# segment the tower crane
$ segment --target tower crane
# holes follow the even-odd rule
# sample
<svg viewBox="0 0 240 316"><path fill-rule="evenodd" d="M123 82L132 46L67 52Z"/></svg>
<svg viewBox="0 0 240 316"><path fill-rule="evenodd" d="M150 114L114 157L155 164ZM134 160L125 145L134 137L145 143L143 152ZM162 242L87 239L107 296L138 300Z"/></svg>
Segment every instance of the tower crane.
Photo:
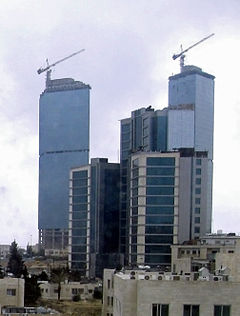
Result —
<svg viewBox="0 0 240 316"><path fill-rule="evenodd" d="M192 45L186 49L184 51L182 48L182 44L181 47L181 52L177 54L175 54L172 56L173 60L178 59L176 58L180 57L180 68L181 72L183 71L184 63L185 53L192 48L196 46L204 41L208 39L214 35L214 33L213 33L208 36L204 38Z"/></svg>
<svg viewBox="0 0 240 316"><path fill-rule="evenodd" d="M40 74L46 71L47 71L46 82L46 84L50 81L51 77L51 70L52 72L51 68L60 63L80 53L86 50L84 49L82 49L70 55L59 60L54 63L49 65L48 60L48 59L46 60L47 64L47 67L43 68L39 68L37 71L38 74Z"/></svg>

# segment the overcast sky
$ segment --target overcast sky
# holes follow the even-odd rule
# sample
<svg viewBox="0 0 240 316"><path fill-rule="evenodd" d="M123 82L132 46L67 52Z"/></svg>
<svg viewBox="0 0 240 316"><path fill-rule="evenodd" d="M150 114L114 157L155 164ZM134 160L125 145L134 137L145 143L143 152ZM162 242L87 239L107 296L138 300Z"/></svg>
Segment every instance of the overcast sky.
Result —
<svg viewBox="0 0 240 316"><path fill-rule="evenodd" d="M240 95L239 91L240 51L240 2L236 0L120 0L50 0L0 0L0 122L1 126L0 141L1 158L0 169L0 201L1 217L0 244L9 243L15 238L19 245L25 246L29 243L37 243L38 150L38 103L40 93L44 90L45 74L37 75L37 69L44 65L47 57L51 63L82 48L86 51L56 66L52 74L52 78L70 77L91 85L91 142L90 153L91 157L108 157L111 162L118 162L119 148L119 119L129 117L131 111L143 106L151 105L156 109L160 109L168 105L168 77L179 72L179 61L172 61L172 55L179 52L181 43L186 48L206 36L214 32L215 36L188 52L185 61L200 67L205 71L216 76L215 84L214 179L213 230L222 229L227 232L240 232L240 187L239 183L240 125Z"/></svg>

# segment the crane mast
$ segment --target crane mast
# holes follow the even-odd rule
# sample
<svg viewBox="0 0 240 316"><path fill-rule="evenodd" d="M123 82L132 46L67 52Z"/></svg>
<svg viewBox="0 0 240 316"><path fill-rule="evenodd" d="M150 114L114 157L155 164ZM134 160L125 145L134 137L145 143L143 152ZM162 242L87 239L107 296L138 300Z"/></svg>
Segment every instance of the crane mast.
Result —
<svg viewBox="0 0 240 316"><path fill-rule="evenodd" d="M208 36L204 38L187 48L188 49L182 50L182 45L181 48L181 52L177 54L175 54L172 56L173 60L174 60L180 57L180 69L182 73L184 67L184 63L185 53L189 50L198 45L204 41L208 39L213 36L214 36L214 33L213 33Z"/></svg>
<svg viewBox="0 0 240 316"><path fill-rule="evenodd" d="M57 61L49 65L48 60L48 59L46 60L47 66L48 67L43 68L39 68L37 71L38 74L40 74L46 71L47 71L46 78L46 87L48 83L51 79L51 73L52 69L51 68L64 61L86 50L84 49L82 49L72 54Z"/></svg>

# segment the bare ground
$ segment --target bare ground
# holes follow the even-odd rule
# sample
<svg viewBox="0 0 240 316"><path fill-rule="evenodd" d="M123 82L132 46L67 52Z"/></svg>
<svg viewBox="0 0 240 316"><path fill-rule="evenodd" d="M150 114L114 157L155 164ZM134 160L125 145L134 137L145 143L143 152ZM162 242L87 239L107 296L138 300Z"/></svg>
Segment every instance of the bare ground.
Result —
<svg viewBox="0 0 240 316"><path fill-rule="evenodd" d="M75 302L69 301L65 301L41 300L38 305L40 305L46 307L51 308L61 313L60 314L60 315L71 316L101 316L101 312L102 304L101 300L92 300Z"/></svg>

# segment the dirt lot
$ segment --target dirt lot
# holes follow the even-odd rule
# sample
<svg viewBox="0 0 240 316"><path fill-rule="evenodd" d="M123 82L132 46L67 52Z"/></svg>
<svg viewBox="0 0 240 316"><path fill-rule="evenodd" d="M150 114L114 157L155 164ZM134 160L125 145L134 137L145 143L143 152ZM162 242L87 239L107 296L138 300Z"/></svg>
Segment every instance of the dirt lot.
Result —
<svg viewBox="0 0 240 316"><path fill-rule="evenodd" d="M61 301L43 300L45 301L40 301L38 305L39 305L54 309L60 312L60 315L73 316L101 316L101 311L102 305L101 300L92 300L75 302L69 301Z"/></svg>

